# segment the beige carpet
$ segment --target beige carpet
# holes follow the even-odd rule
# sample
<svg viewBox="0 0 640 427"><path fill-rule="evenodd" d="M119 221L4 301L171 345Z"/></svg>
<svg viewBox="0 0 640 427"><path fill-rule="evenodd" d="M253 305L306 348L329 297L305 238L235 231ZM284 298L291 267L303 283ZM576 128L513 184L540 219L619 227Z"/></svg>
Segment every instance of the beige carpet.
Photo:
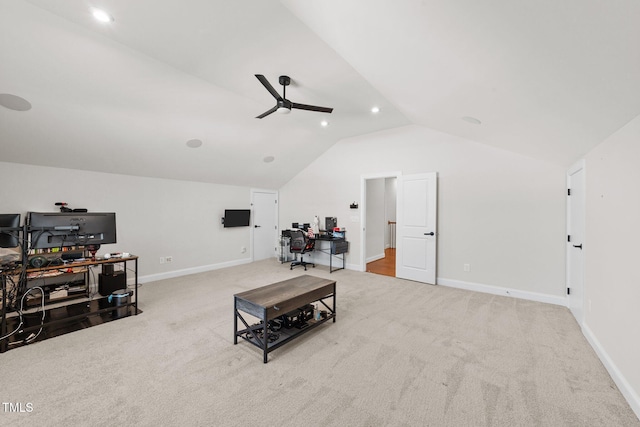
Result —
<svg viewBox="0 0 640 427"><path fill-rule="evenodd" d="M233 294L305 273L272 260L147 284L139 290L142 314L19 348L0 355L0 391L2 402L31 403L32 412L6 413L0 407L0 426L110 426L115 425L170 426L537 426L640 426L636 417L579 330L568 310L563 307L412 282L371 274L343 270L330 274L325 267L309 268L308 274L337 280L337 323L328 323L270 354L268 364L263 364L259 350L245 342L233 346Z"/></svg>

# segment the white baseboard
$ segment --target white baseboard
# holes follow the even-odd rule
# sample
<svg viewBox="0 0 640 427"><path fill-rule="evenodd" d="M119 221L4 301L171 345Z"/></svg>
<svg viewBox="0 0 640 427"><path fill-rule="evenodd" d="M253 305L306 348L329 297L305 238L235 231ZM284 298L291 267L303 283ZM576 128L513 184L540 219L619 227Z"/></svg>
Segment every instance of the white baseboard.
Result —
<svg viewBox="0 0 640 427"><path fill-rule="evenodd" d="M523 299L563 306L567 306L567 302L565 297L551 295L495 286L443 278L437 278L437 284L443 286L474 291L497 295L508 296Z"/></svg>
<svg viewBox="0 0 640 427"><path fill-rule="evenodd" d="M588 326L585 323L582 327L582 332L594 350L623 395L638 418L640 419L640 396L629 383L605 350Z"/></svg>
<svg viewBox="0 0 640 427"><path fill-rule="evenodd" d="M139 283L143 283L172 278L193 274L229 267L251 263L252 261L249 257L244 259L242 259L196 267L178 270L174 270L166 272L142 276L138 278Z"/></svg>
<svg viewBox="0 0 640 427"><path fill-rule="evenodd" d="M377 260L385 258L385 254L383 252L382 254L378 254L373 256L366 259L366 263L371 263L369 262L377 261Z"/></svg>

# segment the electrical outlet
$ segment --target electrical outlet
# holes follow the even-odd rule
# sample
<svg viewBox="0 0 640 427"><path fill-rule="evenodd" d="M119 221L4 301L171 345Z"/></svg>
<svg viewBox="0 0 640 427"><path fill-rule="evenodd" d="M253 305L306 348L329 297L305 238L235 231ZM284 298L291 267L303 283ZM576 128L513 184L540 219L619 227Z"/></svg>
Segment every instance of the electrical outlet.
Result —
<svg viewBox="0 0 640 427"><path fill-rule="evenodd" d="M165 258L167 263L173 262L172 261L172 256L168 256Z"/></svg>
<svg viewBox="0 0 640 427"><path fill-rule="evenodd" d="M464 264L463 268L465 272L469 272L470 270L470 264Z"/></svg>
<svg viewBox="0 0 640 427"><path fill-rule="evenodd" d="M246 254L246 247L241 247L240 252L244 254L245 252Z"/></svg>
<svg viewBox="0 0 640 427"><path fill-rule="evenodd" d="M160 257L159 260L160 264L164 264L166 262L165 257Z"/></svg>

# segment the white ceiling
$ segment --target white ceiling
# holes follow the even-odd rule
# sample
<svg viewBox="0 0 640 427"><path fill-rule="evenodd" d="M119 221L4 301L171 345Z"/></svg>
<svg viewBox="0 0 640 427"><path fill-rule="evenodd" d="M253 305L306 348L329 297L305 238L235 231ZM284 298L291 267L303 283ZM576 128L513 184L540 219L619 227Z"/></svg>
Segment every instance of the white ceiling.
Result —
<svg viewBox="0 0 640 427"><path fill-rule="evenodd" d="M409 124L418 124L562 165L569 165L640 113L640 2L633 0L537 0L531 3L509 0L403 0L394 2L379 0L180 0L16 0L0 2L0 92L24 97L34 107L25 113L0 107L0 160L98 171L278 189L337 140ZM276 103L253 74L264 74L279 92L278 75L286 74L293 78L286 97L295 102L335 108L332 114L295 110L289 115L273 114L261 120L254 118ZM92 19L90 6L104 7L116 20L103 25ZM202 139L202 148L187 148L187 140ZM461 119L467 115L483 122L477 126ZM383 110L374 116L369 109L376 104ZM275 162L263 163L265 156L275 156ZM325 118L330 124L325 128L318 124Z"/></svg>

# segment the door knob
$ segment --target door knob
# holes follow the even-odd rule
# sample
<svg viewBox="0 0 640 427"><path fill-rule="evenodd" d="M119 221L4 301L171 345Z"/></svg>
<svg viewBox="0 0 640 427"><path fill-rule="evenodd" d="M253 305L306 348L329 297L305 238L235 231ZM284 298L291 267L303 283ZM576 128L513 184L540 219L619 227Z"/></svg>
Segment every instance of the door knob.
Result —
<svg viewBox="0 0 640 427"><path fill-rule="evenodd" d="M257 228L262 227L258 225L254 225L254 228Z"/></svg>
<svg viewBox="0 0 640 427"><path fill-rule="evenodd" d="M431 233L424 233L424 235L428 235L433 236L436 234L433 232L429 232Z"/></svg>
<svg viewBox="0 0 640 427"><path fill-rule="evenodd" d="M573 245L573 247L578 248L582 250L582 244L578 244L580 245Z"/></svg>

